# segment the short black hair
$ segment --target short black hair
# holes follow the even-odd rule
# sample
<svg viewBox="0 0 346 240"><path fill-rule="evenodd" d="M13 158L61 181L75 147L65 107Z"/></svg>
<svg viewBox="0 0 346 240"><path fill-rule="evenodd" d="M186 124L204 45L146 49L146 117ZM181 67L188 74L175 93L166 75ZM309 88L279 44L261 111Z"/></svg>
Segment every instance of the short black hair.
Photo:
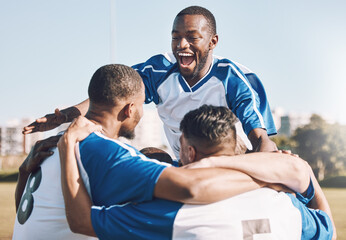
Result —
<svg viewBox="0 0 346 240"><path fill-rule="evenodd" d="M207 21L209 25L210 32L213 36L214 35L217 33L216 28L216 21L214 16L208 9L198 6L191 6L182 10L177 14L176 18L180 16L187 15L200 15L204 16Z"/></svg>
<svg viewBox="0 0 346 240"><path fill-rule="evenodd" d="M116 100L126 99L133 96L137 95L142 89L142 80L139 74L135 70L130 67L124 65L118 64L110 64L101 67L96 71L92 77L89 85L88 92L89 98L91 102L98 104L113 106Z"/></svg>
<svg viewBox="0 0 346 240"><path fill-rule="evenodd" d="M180 124L180 130L184 135L186 139L201 143L207 147L211 147L216 146L224 142L225 140L230 141L234 141L234 148L236 144L236 133L235 124L238 120L231 110L225 107L218 107L210 105L203 105L197 109L191 111L186 114L182 120Z"/></svg>
<svg viewBox="0 0 346 240"><path fill-rule="evenodd" d="M159 160L159 161L168 163L173 164L173 161L170 155L165 151L161 149L154 147L148 147L141 149L140 152L150 159L154 159Z"/></svg>

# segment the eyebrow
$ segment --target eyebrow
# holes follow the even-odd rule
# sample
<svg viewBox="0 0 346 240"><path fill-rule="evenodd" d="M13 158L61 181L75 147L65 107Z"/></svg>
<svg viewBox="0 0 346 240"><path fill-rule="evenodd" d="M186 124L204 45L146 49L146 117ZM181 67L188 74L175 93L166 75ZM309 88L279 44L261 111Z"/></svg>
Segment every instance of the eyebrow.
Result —
<svg viewBox="0 0 346 240"><path fill-rule="evenodd" d="M185 33L189 33L188 34L198 33L198 30L190 30ZM174 33L179 33L179 31L174 30L173 29L171 33L173 34Z"/></svg>

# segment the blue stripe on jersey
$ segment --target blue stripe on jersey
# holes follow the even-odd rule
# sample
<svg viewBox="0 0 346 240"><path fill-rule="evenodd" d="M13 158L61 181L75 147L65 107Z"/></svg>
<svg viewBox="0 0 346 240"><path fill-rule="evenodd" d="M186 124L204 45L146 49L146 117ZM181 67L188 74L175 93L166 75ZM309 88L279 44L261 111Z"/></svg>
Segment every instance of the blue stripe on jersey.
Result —
<svg viewBox="0 0 346 240"><path fill-rule="evenodd" d="M132 204L113 206L109 208L101 207L92 207L91 214L92 224L96 234L101 239L114 239L131 240L136 239L168 240L172 238L174 221L177 213L183 204L181 203L159 199L155 199L152 201L139 204Z"/></svg>
<svg viewBox="0 0 346 240"><path fill-rule="evenodd" d="M100 134L91 133L85 140L81 142L79 146L81 162L89 177L91 193L94 204L108 206L129 202L140 202L147 201L152 199L155 185L161 173L168 164L161 164L156 161L150 160L140 153L134 148L124 144L116 140L110 139Z"/></svg>
<svg viewBox="0 0 346 240"><path fill-rule="evenodd" d="M191 90L189 86L186 82L182 76L182 75L179 74L178 79L181 86L185 92L191 92Z"/></svg>

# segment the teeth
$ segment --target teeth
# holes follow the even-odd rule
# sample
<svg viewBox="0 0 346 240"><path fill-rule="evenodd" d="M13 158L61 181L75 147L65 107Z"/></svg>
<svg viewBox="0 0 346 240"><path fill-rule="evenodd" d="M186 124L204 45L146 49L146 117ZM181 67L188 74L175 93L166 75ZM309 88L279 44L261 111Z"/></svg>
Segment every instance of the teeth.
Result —
<svg viewBox="0 0 346 240"><path fill-rule="evenodd" d="M183 56L188 57L189 56L193 56L193 54L189 53L178 53L179 56Z"/></svg>

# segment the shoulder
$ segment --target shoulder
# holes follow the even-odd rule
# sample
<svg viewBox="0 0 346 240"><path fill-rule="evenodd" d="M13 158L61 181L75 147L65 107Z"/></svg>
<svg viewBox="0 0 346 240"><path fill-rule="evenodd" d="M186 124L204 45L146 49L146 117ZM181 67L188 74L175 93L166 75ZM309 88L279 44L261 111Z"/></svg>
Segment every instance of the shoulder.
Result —
<svg viewBox="0 0 346 240"><path fill-rule="evenodd" d="M171 53L165 53L163 54L158 54L153 56L143 63L137 64L131 67L135 69L135 70L143 72L148 69L148 70L152 70L154 72L167 72L168 69L176 63L176 60L173 54Z"/></svg>
<svg viewBox="0 0 346 240"><path fill-rule="evenodd" d="M82 159L92 159L95 157L100 158L100 157L104 158L115 157L119 158L130 153L127 147L123 147L126 146L126 145L117 140L109 138L100 133L91 133L86 139L79 143L79 149Z"/></svg>
<svg viewBox="0 0 346 240"><path fill-rule="evenodd" d="M212 74L216 77L224 82L224 84L234 84L238 82L247 82L246 76L245 72L249 73L252 70L250 70L243 65L226 58L215 56L214 57L214 63L212 71ZM232 79L232 81L228 80Z"/></svg>

